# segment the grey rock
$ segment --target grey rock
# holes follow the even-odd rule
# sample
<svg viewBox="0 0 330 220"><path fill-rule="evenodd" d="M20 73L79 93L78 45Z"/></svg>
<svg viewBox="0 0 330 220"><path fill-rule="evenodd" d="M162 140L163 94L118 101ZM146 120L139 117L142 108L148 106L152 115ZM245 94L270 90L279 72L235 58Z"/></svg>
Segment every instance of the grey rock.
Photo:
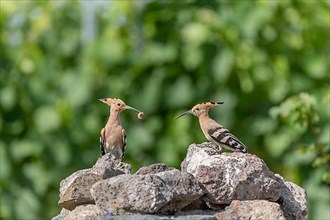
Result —
<svg viewBox="0 0 330 220"><path fill-rule="evenodd" d="M238 152L224 153L220 154L214 149L214 145L209 143L205 143L201 144L193 144L189 146L187 155L181 165L182 171L190 173L201 183L206 191L205 201L212 207L215 205L230 204L232 200L250 200L263 199L273 201L277 201L281 195L281 185L274 174L269 169L263 161L255 155Z"/></svg>
<svg viewBox="0 0 330 220"><path fill-rule="evenodd" d="M71 211L67 210L63 208L58 216L56 216L51 220L95 220L97 217L101 217L102 215L101 211L99 209L96 205L82 205L77 207Z"/></svg>
<svg viewBox="0 0 330 220"><path fill-rule="evenodd" d="M211 210L193 210L191 211L180 211L176 213L175 213L174 217L175 219L179 219L186 220L184 219L194 220L192 219L199 220L216 220L215 214L218 212Z"/></svg>
<svg viewBox="0 0 330 220"><path fill-rule="evenodd" d="M172 194L172 197L170 201L157 212L161 213L170 213L175 212L180 210L199 198L205 194L198 182L191 174L185 173L175 169L173 170L162 172L155 174L157 176L161 178L167 185L169 190Z"/></svg>
<svg viewBox="0 0 330 220"><path fill-rule="evenodd" d="M52 220L64 220L66 216L70 213L70 210L68 210L64 208L63 207L60 213L61 214L59 214L51 219Z"/></svg>
<svg viewBox="0 0 330 220"><path fill-rule="evenodd" d="M94 172L92 169L86 169L84 170L80 170L74 173L65 179L60 183L60 199L58 203L60 206L69 210L73 210L76 206L84 204L93 204L94 200L90 193L90 189L94 184L102 179L102 177Z"/></svg>
<svg viewBox="0 0 330 220"><path fill-rule="evenodd" d="M131 168L131 166L127 164L123 163L116 159L111 154L107 154L100 158L99 158L95 165L91 168L77 171L65 179L61 181L60 186L60 198L58 202L60 206L69 210L73 210L76 206L84 204L95 204L94 200L90 193L91 187L97 182L101 180L122 174L129 173Z"/></svg>
<svg viewBox="0 0 330 220"><path fill-rule="evenodd" d="M189 145L186 156L184 160L181 164L181 170L186 172L189 164L189 170L192 171L194 170L194 167L191 167L193 163L196 166L204 160L204 158L207 158L213 155L220 155L221 153L216 149L216 145L214 143L210 142L205 142L201 144L193 144Z"/></svg>
<svg viewBox="0 0 330 220"><path fill-rule="evenodd" d="M263 220L267 219L272 220L285 220L284 214L280 207L280 205L274 202L263 200L249 200L245 201L233 200L231 205L227 207L225 211L218 213L215 215L218 220L252 220L250 219L257 220Z"/></svg>
<svg viewBox="0 0 330 220"><path fill-rule="evenodd" d="M141 215L130 215L110 216L106 216L97 218L96 220L173 220L171 219L180 220L187 220L185 219L194 220L216 220L216 217L213 215L217 212L198 210L191 212L181 212L177 213L174 215L153 215L149 214Z"/></svg>
<svg viewBox="0 0 330 220"><path fill-rule="evenodd" d="M167 203L166 202L170 200L171 195L167 188L166 184L158 177L153 175L135 175L125 174L105 180L99 182L94 185L91 190L91 193L95 200L97 206L104 212L108 211L116 215L135 213L154 213Z"/></svg>
<svg viewBox="0 0 330 220"><path fill-rule="evenodd" d="M93 167L93 169L101 175L102 175L102 178L105 179L122 174L130 174L131 172L131 165L120 161L121 160L117 160L111 153L107 153L97 160L96 164Z"/></svg>
<svg viewBox="0 0 330 220"><path fill-rule="evenodd" d="M179 210L193 201L199 198L203 195L203 191L200 187L198 182L190 175L176 170L171 170L155 174L139 175L129 175L131 174L122 175L98 182L92 187L91 192L97 206L104 212L108 211L116 215L130 214L171 213Z"/></svg>
<svg viewBox="0 0 330 220"><path fill-rule="evenodd" d="M162 163L158 163L154 164L140 168L135 174L138 175L155 174L160 172L167 171L175 169L176 168L170 167L169 168L166 164Z"/></svg>
<svg viewBox="0 0 330 220"><path fill-rule="evenodd" d="M276 174L276 176L282 184L282 188L281 207L287 220L304 220L308 219L308 215L307 196L305 190L292 182L286 181L278 174Z"/></svg>
<svg viewBox="0 0 330 220"><path fill-rule="evenodd" d="M306 193L304 189L283 179L280 175L272 173L261 159L254 155L237 152L225 153L220 153L214 143L190 144L186 157L181 165L181 171L161 163L155 164L140 168L134 175L130 173L131 165L123 163L109 153L100 158L92 168L77 171L62 181L60 185L60 199L59 204L64 207L59 215L55 216L52 220L91 219L101 220L140 219L154 219L162 220L175 219L179 220L184 219L206 220L215 219L248 219L307 220L308 214Z"/></svg>

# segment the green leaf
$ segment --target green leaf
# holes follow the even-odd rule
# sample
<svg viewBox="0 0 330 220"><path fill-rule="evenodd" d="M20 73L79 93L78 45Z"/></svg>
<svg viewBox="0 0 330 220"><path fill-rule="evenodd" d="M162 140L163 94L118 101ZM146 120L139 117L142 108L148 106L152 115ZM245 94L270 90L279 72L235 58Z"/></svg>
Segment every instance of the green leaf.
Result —
<svg viewBox="0 0 330 220"><path fill-rule="evenodd" d="M8 158L8 149L6 149L5 144L4 142L0 141L0 182L2 183L5 182L6 178L7 180L11 174L12 170L10 162Z"/></svg>
<svg viewBox="0 0 330 220"><path fill-rule="evenodd" d="M222 84L224 84L227 82L228 78L229 77L232 70L234 61L234 57L231 50L223 50L214 58L213 63L213 73L216 80L218 82Z"/></svg>
<svg viewBox="0 0 330 220"><path fill-rule="evenodd" d="M7 111L12 109L14 107L16 100L16 92L13 86L7 86L0 89L0 101L1 107L7 110Z"/></svg>
<svg viewBox="0 0 330 220"><path fill-rule="evenodd" d="M55 108L51 106L44 106L37 108L37 109L34 115L34 119L36 127L40 133L45 133L56 130L60 127L60 118Z"/></svg>
<svg viewBox="0 0 330 220"><path fill-rule="evenodd" d="M36 158L40 157L40 156L43 151L43 147L40 142L38 142L27 139L28 140L16 140L11 143L10 148L11 157L17 162L18 162L28 157L36 157Z"/></svg>

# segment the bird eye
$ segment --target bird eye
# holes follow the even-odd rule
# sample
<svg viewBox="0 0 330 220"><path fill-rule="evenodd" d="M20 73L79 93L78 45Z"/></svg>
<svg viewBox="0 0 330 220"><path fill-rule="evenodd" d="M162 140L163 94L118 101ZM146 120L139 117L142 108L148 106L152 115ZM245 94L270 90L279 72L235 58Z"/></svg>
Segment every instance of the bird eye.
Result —
<svg viewBox="0 0 330 220"><path fill-rule="evenodd" d="M117 106L121 106L121 104L119 103L117 103Z"/></svg>
<svg viewBox="0 0 330 220"><path fill-rule="evenodd" d="M197 111L199 111L199 108L196 108Z"/></svg>

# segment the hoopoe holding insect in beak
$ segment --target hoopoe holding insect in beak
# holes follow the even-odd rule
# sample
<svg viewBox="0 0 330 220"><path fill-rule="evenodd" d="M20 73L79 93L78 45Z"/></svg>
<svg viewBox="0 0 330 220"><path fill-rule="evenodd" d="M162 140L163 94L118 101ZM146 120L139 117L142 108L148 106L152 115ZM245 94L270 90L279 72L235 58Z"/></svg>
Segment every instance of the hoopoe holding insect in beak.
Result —
<svg viewBox="0 0 330 220"><path fill-rule="evenodd" d="M100 136L100 144L101 154L104 155L107 153L111 152L117 159L122 160L124 156L126 144L126 133L121 124L120 119L120 113L124 110L129 109L127 110L132 110L138 112L138 119L142 119L143 112L136 109L125 104L122 100L115 98L104 98L98 100L104 103L110 107L110 115L106 124L104 128L102 128Z"/></svg>
<svg viewBox="0 0 330 220"><path fill-rule="evenodd" d="M176 119L187 114L191 114L198 117L200 126L206 138L210 141L214 143L219 146L219 150L221 151L223 147L233 151L239 151L247 154L247 149L245 145L240 141L234 135L230 133L228 129L224 128L223 126L212 119L208 115L209 109L224 103L222 102L207 102L205 103L197 104L190 110L183 113L179 115L174 119Z"/></svg>

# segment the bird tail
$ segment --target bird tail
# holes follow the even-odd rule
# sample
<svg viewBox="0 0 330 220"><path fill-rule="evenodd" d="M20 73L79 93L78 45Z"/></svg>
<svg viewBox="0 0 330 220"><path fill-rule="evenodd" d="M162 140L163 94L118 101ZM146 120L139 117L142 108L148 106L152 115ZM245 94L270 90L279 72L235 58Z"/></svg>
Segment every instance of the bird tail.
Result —
<svg viewBox="0 0 330 220"><path fill-rule="evenodd" d="M208 131L211 138L218 144L228 149L233 151L237 151L245 153L247 153L247 149L245 145L240 141L232 134L228 130L223 127L219 127L215 129L212 129Z"/></svg>

